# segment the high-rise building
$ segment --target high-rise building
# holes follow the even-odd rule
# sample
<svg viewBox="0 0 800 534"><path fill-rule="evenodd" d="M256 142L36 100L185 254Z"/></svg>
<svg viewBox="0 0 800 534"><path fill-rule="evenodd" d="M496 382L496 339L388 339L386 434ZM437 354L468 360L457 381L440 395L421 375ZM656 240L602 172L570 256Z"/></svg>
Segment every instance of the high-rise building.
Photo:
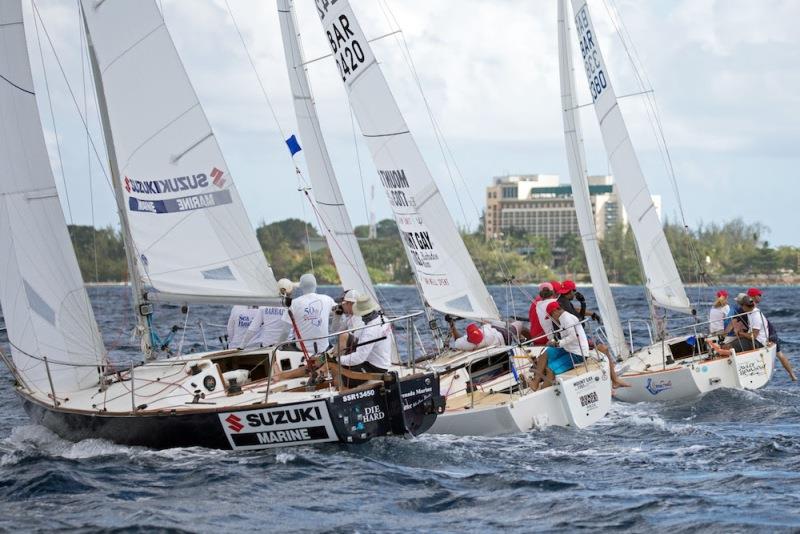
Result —
<svg viewBox="0 0 800 534"><path fill-rule="evenodd" d="M487 187L486 207L484 225L486 239L498 238L505 231L512 229L546 237L553 244L562 236L568 234L580 234L570 185L560 184L558 175L535 174L531 175L511 175L494 178L491 186ZM599 237L603 237L608 229L620 223L628 225L627 215L619 199L611 175L589 176L590 199ZM652 198L659 217L661 216L661 197L654 194Z"/></svg>

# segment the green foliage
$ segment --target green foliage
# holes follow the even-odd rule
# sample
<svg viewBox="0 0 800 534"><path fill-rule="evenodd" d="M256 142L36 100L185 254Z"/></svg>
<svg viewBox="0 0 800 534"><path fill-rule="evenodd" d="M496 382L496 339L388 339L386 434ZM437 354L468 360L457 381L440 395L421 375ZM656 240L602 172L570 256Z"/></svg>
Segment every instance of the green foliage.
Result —
<svg viewBox="0 0 800 534"><path fill-rule="evenodd" d="M784 246L771 249L763 237L767 229L759 224L746 223L739 218L722 224L701 225L696 231L689 231L678 225L665 223L665 233L684 281L689 282L697 280L701 269L711 276L771 274L781 272L800 272L800 248ZM560 261L557 272L573 275L586 273L585 257L580 239L574 235L562 236L555 245L559 256L555 258L547 239L510 228L501 239L485 240L481 233L466 233L462 235L467 248L485 283L502 283L512 277L519 282L535 283L553 278L554 261ZM327 249L318 250L309 258L306 231L310 237L320 237L314 227L296 218L258 226L256 234L277 278L285 277L296 280L304 273L311 271L311 258L319 284L339 284L339 278ZM88 226L70 226L69 230L84 280L88 282L127 281L127 265L121 237L113 228L94 229ZM359 243L373 283L393 283L412 284L414 280L396 224L387 218L376 225L378 238L372 240L360 239ZM641 284L641 275L632 233L620 225L607 230L600 246L610 282L630 284ZM368 226L358 226L355 234L367 236Z"/></svg>

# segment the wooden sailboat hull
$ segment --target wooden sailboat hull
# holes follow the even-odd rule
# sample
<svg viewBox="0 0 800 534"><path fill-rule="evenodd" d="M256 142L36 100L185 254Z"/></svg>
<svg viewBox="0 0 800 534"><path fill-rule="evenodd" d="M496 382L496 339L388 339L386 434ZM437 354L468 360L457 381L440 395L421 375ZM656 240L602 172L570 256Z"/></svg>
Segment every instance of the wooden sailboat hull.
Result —
<svg viewBox="0 0 800 534"><path fill-rule="evenodd" d="M227 407L223 409L197 409L126 413L107 413L57 408L43 402L18 388L24 408L34 422L43 425L67 440L104 439L120 444L160 449L195 446L231 450L252 450L330 442L363 443L375 437L387 435L422 434L432 426L444 403L439 394L438 376L433 373L402 378L388 384L381 383L324 399L292 403L251 405L246 407Z"/></svg>

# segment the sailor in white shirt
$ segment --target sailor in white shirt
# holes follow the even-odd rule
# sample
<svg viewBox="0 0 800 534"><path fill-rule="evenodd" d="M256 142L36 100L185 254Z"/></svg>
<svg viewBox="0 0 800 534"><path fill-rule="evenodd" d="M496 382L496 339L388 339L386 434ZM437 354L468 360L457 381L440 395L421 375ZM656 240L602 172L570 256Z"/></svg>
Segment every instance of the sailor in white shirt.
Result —
<svg viewBox="0 0 800 534"><path fill-rule="evenodd" d="M272 346L285 341L289 338L291 325L285 321L284 316L287 315L287 308L280 306L263 306L258 308L258 312L253 319L238 348L263 347Z"/></svg>
<svg viewBox="0 0 800 534"><path fill-rule="evenodd" d="M338 357L339 364L345 369L365 373L385 373L391 365L392 348L394 340L391 324L385 321L376 302L368 295L361 295L353 308L354 314L362 319L366 327L358 332L358 346L353 353ZM361 380L353 379L343 376L344 387L353 387L364 382Z"/></svg>
<svg viewBox="0 0 800 534"><path fill-rule="evenodd" d="M302 290L302 296L293 298L289 309L292 314L286 314L282 319L291 326L293 331L296 326L306 351L310 354L315 354L325 351L329 346L329 323L331 311L336 305L335 301L330 296L316 293L317 285L314 275L308 273L301 276L298 287Z"/></svg>
<svg viewBox="0 0 800 534"><path fill-rule="evenodd" d="M232 308L227 325L228 347L238 347L241 345L245 335L253 320L259 313L258 308L254 306L250 307L241 305L237 305Z"/></svg>
<svg viewBox="0 0 800 534"><path fill-rule="evenodd" d="M547 306L545 311L552 320L554 327L560 331L560 339L548 341L548 347L537 358L535 370L529 382L530 387L534 392L543 386L547 387L555 384L555 377L574 368L575 364L581 363L589 351L588 340L578 318L562 309L557 301L552 301Z"/></svg>
<svg viewBox="0 0 800 534"><path fill-rule="evenodd" d="M360 316L355 314L353 308L360 295L358 291L352 289L346 290L338 300L340 301L334 312L330 327L332 332L342 332L365 326ZM359 335L360 331L355 332L347 332L340 334L335 346L337 354L341 354L349 352L349 347L354 343L355 337Z"/></svg>
<svg viewBox="0 0 800 534"><path fill-rule="evenodd" d="M729 293L725 290L721 290L717 292L715 301L709 312L709 332L713 334L724 332L725 328L724 322L730 310L728 299Z"/></svg>
<svg viewBox="0 0 800 534"><path fill-rule="evenodd" d="M476 323L471 323L467 326L465 335L459 337L455 325L451 322L451 333L454 339L450 346L455 350L470 351L493 346L501 346L505 344L503 336L499 331L487 323L479 327Z"/></svg>
<svg viewBox="0 0 800 534"><path fill-rule="evenodd" d="M554 302L558 302L556 298L550 298L539 301L536 305L536 312L541 326L549 341L554 339L553 333L554 329L553 322L549 314L546 310L549 305Z"/></svg>

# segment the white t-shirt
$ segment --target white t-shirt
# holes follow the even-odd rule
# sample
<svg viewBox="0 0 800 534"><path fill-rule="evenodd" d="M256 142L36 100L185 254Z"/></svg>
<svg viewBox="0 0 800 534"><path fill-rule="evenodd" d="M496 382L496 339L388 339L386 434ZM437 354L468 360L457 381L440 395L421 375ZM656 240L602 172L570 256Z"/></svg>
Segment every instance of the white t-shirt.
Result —
<svg viewBox="0 0 800 534"><path fill-rule="evenodd" d="M246 332L250 326L254 318L258 315L259 311L257 307L250 307L237 305L232 308L227 325L228 347L238 347L243 340Z"/></svg>
<svg viewBox="0 0 800 534"><path fill-rule="evenodd" d="M759 332L756 339L762 346L766 346L768 338L768 328L766 322L766 320L760 310L757 307L747 314L748 323L750 327L750 332L757 329Z"/></svg>
<svg viewBox="0 0 800 534"><path fill-rule="evenodd" d="M389 369L391 363L392 347L394 343L393 333L391 328L391 324L387 322L382 322L382 316L377 316L366 324L367 328L361 330L356 333L359 345L355 352L340 357L339 362L345 366L354 366L367 362L381 369ZM363 343L385 336L386 339L366 344Z"/></svg>
<svg viewBox="0 0 800 534"><path fill-rule="evenodd" d="M329 335L329 322L331 311L336 305L335 301L329 295L311 293L293 299L290 307L302 339L309 340L304 343L308 352L314 352L315 343L318 351L322 351L328 348L329 343L327 339ZM287 313L282 319L291 326L291 319Z"/></svg>
<svg viewBox="0 0 800 534"><path fill-rule="evenodd" d="M452 346L454 349L459 350L469 351L492 346L500 346L505 344L505 341L501 333L490 325L484 324L481 328L483 335L483 340L477 345L468 341L466 335L460 337L453 341Z"/></svg>
<svg viewBox="0 0 800 534"><path fill-rule="evenodd" d="M563 312L559 318L559 324L561 331L561 337L558 346L573 354L581 356L587 356L589 349L588 341L584 330L578 318L567 312Z"/></svg>
<svg viewBox="0 0 800 534"><path fill-rule="evenodd" d="M731 307L727 305L720 307L711 307L709 314L709 331L712 333L724 331L724 321Z"/></svg>
<svg viewBox="0 0 800 534"><path fill-rule="evenodd" d="M536 312L543 330L549 339L552 340L554 328L552 320L546 311L547 305L552 302L557 302L556 298L550 298L538 302L536 306Z"/></svg>
<svg viewBox="0 0 800 534"><path fill-rule="evenodd" d="M330 332L339 332L364 326L362 318L356 315L340 314L334 314L331 321ZM352 333L358 337L360 331Z"/></svg>
<svg viewBox="0 0 800 534"><path fill-rule="evenodd" d="M258 308L258 313L251 323L244 337L243 345L247 347L262 347L271 346L286 341L289 337L291 325L284 320L284 316L287 315L286 308L281 306L263 306Z"/></svg>

